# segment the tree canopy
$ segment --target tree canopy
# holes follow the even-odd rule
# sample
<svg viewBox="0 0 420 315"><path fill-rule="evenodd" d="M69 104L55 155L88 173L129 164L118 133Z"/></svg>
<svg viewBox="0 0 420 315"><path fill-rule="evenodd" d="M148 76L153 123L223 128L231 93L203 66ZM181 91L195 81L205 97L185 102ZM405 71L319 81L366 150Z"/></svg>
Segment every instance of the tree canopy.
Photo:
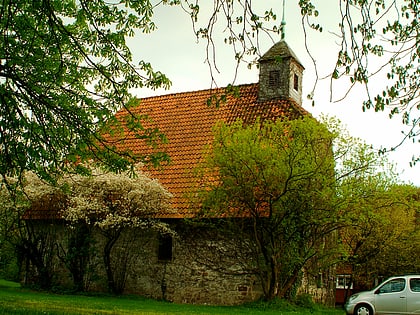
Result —
<svg viewBox="0 0 420 315"><path fill-rule="evenodd" d="M1 176L19 175L25 170L32 170L44 178L51 178L53 174L73 167L72 163L94 158L115 170L123 170L136 161L157 161L151 156L134 156L129 152L118 152L113 145L102 137L99 131L107 125L115 125L114 113L124 107L129 110L132 88L145 87L153 88L169 86L170 82L162 73L155 71L149 63L143 60L135 62L126 43L126 38L134 35L135 31L147 33L155 28L152 18L154 5L149 1L95 1L55 0L19 1L5 0L0 6L0 102L0 172ZM140 117L133 115L123 124L136 132L139 138L158 142L162 136L158 131L146 130L142 126Z"/></svg>
<svg viewBox="0 0 420 315"><path fill-rule="evenodd" d="M240 121L230 126L221 123L216 130L215 137L205 168L209 175L218 174L219 178L205 188L203 199L204 216L211 216L233 218L242 218L250 221L250 225L233 222L232 226L239 240L249 240L247 250L251 252L247 259L248 266L256 272L260 278L265 298L285 297L298 282L300 273L312 257L327 257L330 247L325 245L327 237L331 239L336 228L337 208L331 207L334 196L334 162L331 149L333 136L324 125L320 124L310 117L300 119L260 123L244 127Z"/></svg>
<svg viewBox="0 0 420 315"><path fill-rule="evenodd" d="M261 123L257 121L254 125L245 125L239 121L231 125L219 124L215 130L215 139L208 152L199 184L203 189L201 199L204 217L217 217L233 223L227 226L248 255L243 263L260 278L265 298L287 297L299 281L299 274L305 269L307 280L323 271L328 280L328 268L338 262L351 262L358 259L357 266L373 266L374 254L393 255L397 253L395 249L384 250L402 236L407 238L407 248L417 248L419 244L408 244L418 236L407 237L418 231L415 220L417 203L413 201L416 196L411 187L399 190L391 165L368 145L346 133L337 120L324 118L321 123L311 117L305 117L300 119ZM385 267L380 270L377 265L374 272L382 273ZM362 246L362 250L354 250L353 246Z"/></svg>
<svg viewBox="0 0 420 315"><path fill-rule="evenodd" d="M359 180L358 190L353 189L346 199L346 214L348 218L348 223L340 232L340 236L344 249L343 259L351 268L353 279L360 285L369 287L371 279L379 276L386 277L396 274L418 272L420 267L418 256L420 250L419 233L419 227L417 222L419 203L419 193L418 188L406 185L393 185L377 176L372 176L368 179ZM353 203L350 199L357 201Z"/></svg>
<svg viewBox="0 0 420 315"><path fill-rule="evenodd" d="M174 212L171 208L169 202L171 195L157 180L150 179L146 174L141 173L135 178L131 178L126 174L118 174L97 172L91 177L79 176L66 180L65 184L71 189L66 195L68 207L64 208L63 215L64 219L76 228L81 226L96 227L105 238L105 243L103 247L104 262L109 290L115 294L123 293L127 275L127 266L134 260L131 247L135 244L134 240L139 232L134 230L128 241L117 243L122 237L127 235L132 228L143 229L154 229L164 234L173 233L167 224L156 219L160 214Z"/></svg>

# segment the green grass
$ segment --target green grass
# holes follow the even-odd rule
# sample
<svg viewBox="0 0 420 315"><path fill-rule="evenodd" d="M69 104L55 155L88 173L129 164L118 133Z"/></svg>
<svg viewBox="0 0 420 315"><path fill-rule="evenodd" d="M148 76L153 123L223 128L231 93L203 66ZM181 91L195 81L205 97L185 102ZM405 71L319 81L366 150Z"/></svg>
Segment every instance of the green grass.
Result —
<svg viewBox="0 0 420 315"><path fill-rule="evenodd" d="M258 302L247 305L239 306L206 306L178 304L157 301L134 296L125 296L119 297L100 295L101 296L83 295L63 295L32 291L27 289L23 289L16 283L0 280L0 314L19 314L23 315L34 314L66 315L101 314L149 314L153 315L174 314L197 315L215 315L248 314L281 315L304 314L319 315L323 314L338 315L345 315L343 310L328 309L317 307L310 309L301 308L288 304L283 301L278 301L271 303L266 303Z"/></svg>

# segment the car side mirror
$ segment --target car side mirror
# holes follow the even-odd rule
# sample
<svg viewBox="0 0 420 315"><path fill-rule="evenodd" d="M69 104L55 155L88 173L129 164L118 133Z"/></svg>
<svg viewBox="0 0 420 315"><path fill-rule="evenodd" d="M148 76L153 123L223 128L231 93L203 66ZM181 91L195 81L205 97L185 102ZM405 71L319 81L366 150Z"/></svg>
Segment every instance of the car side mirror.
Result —
<svg viewBox="0 0 420 315"><path fill-rule="evenodd" d="M373 293L376 294L380 294L380 292L381 294L380 289L378 289Z"/></svg>

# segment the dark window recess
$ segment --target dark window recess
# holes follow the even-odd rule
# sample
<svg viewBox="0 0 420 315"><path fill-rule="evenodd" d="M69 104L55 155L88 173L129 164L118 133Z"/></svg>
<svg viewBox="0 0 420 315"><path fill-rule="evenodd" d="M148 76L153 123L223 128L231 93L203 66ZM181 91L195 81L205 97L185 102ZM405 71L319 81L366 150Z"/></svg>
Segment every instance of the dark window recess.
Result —
<svg viewBox="0 0 420 315"><path fill-rule="evenodd" d="M294 90L299 91L299 76L296 74L294 74L294 83L293 87L294 85Z"/></svg>
<svg viewBox="0 0 420 315"><path fill-rule="evenodd" d="M278 87L280 83L280 71L278 70L274 70L269 72L269 86L272 87Z"/></svg>
<svg viewBox="0 0 420 315"><path fill-rule="evenodd" d="M158 260L163 261L168 261L172 260L172 251L173 239L171 235L160 235L159 238L158 258Z"/></svg>

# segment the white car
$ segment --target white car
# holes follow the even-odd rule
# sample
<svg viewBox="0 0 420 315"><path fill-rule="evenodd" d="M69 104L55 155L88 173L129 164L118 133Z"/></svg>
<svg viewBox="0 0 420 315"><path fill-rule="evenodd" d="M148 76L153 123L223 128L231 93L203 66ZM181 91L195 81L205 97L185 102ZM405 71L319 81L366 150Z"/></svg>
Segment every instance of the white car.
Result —
<svg viewBox="0 0 420 315"><path fill-rule="evenodd" d="M350 315L370 315L393 314L420 314L420 275L408 275L404 276L398 276L390 278L385 281L371 291L360 292L350 296L345 305L346 312Z"/></svg>

